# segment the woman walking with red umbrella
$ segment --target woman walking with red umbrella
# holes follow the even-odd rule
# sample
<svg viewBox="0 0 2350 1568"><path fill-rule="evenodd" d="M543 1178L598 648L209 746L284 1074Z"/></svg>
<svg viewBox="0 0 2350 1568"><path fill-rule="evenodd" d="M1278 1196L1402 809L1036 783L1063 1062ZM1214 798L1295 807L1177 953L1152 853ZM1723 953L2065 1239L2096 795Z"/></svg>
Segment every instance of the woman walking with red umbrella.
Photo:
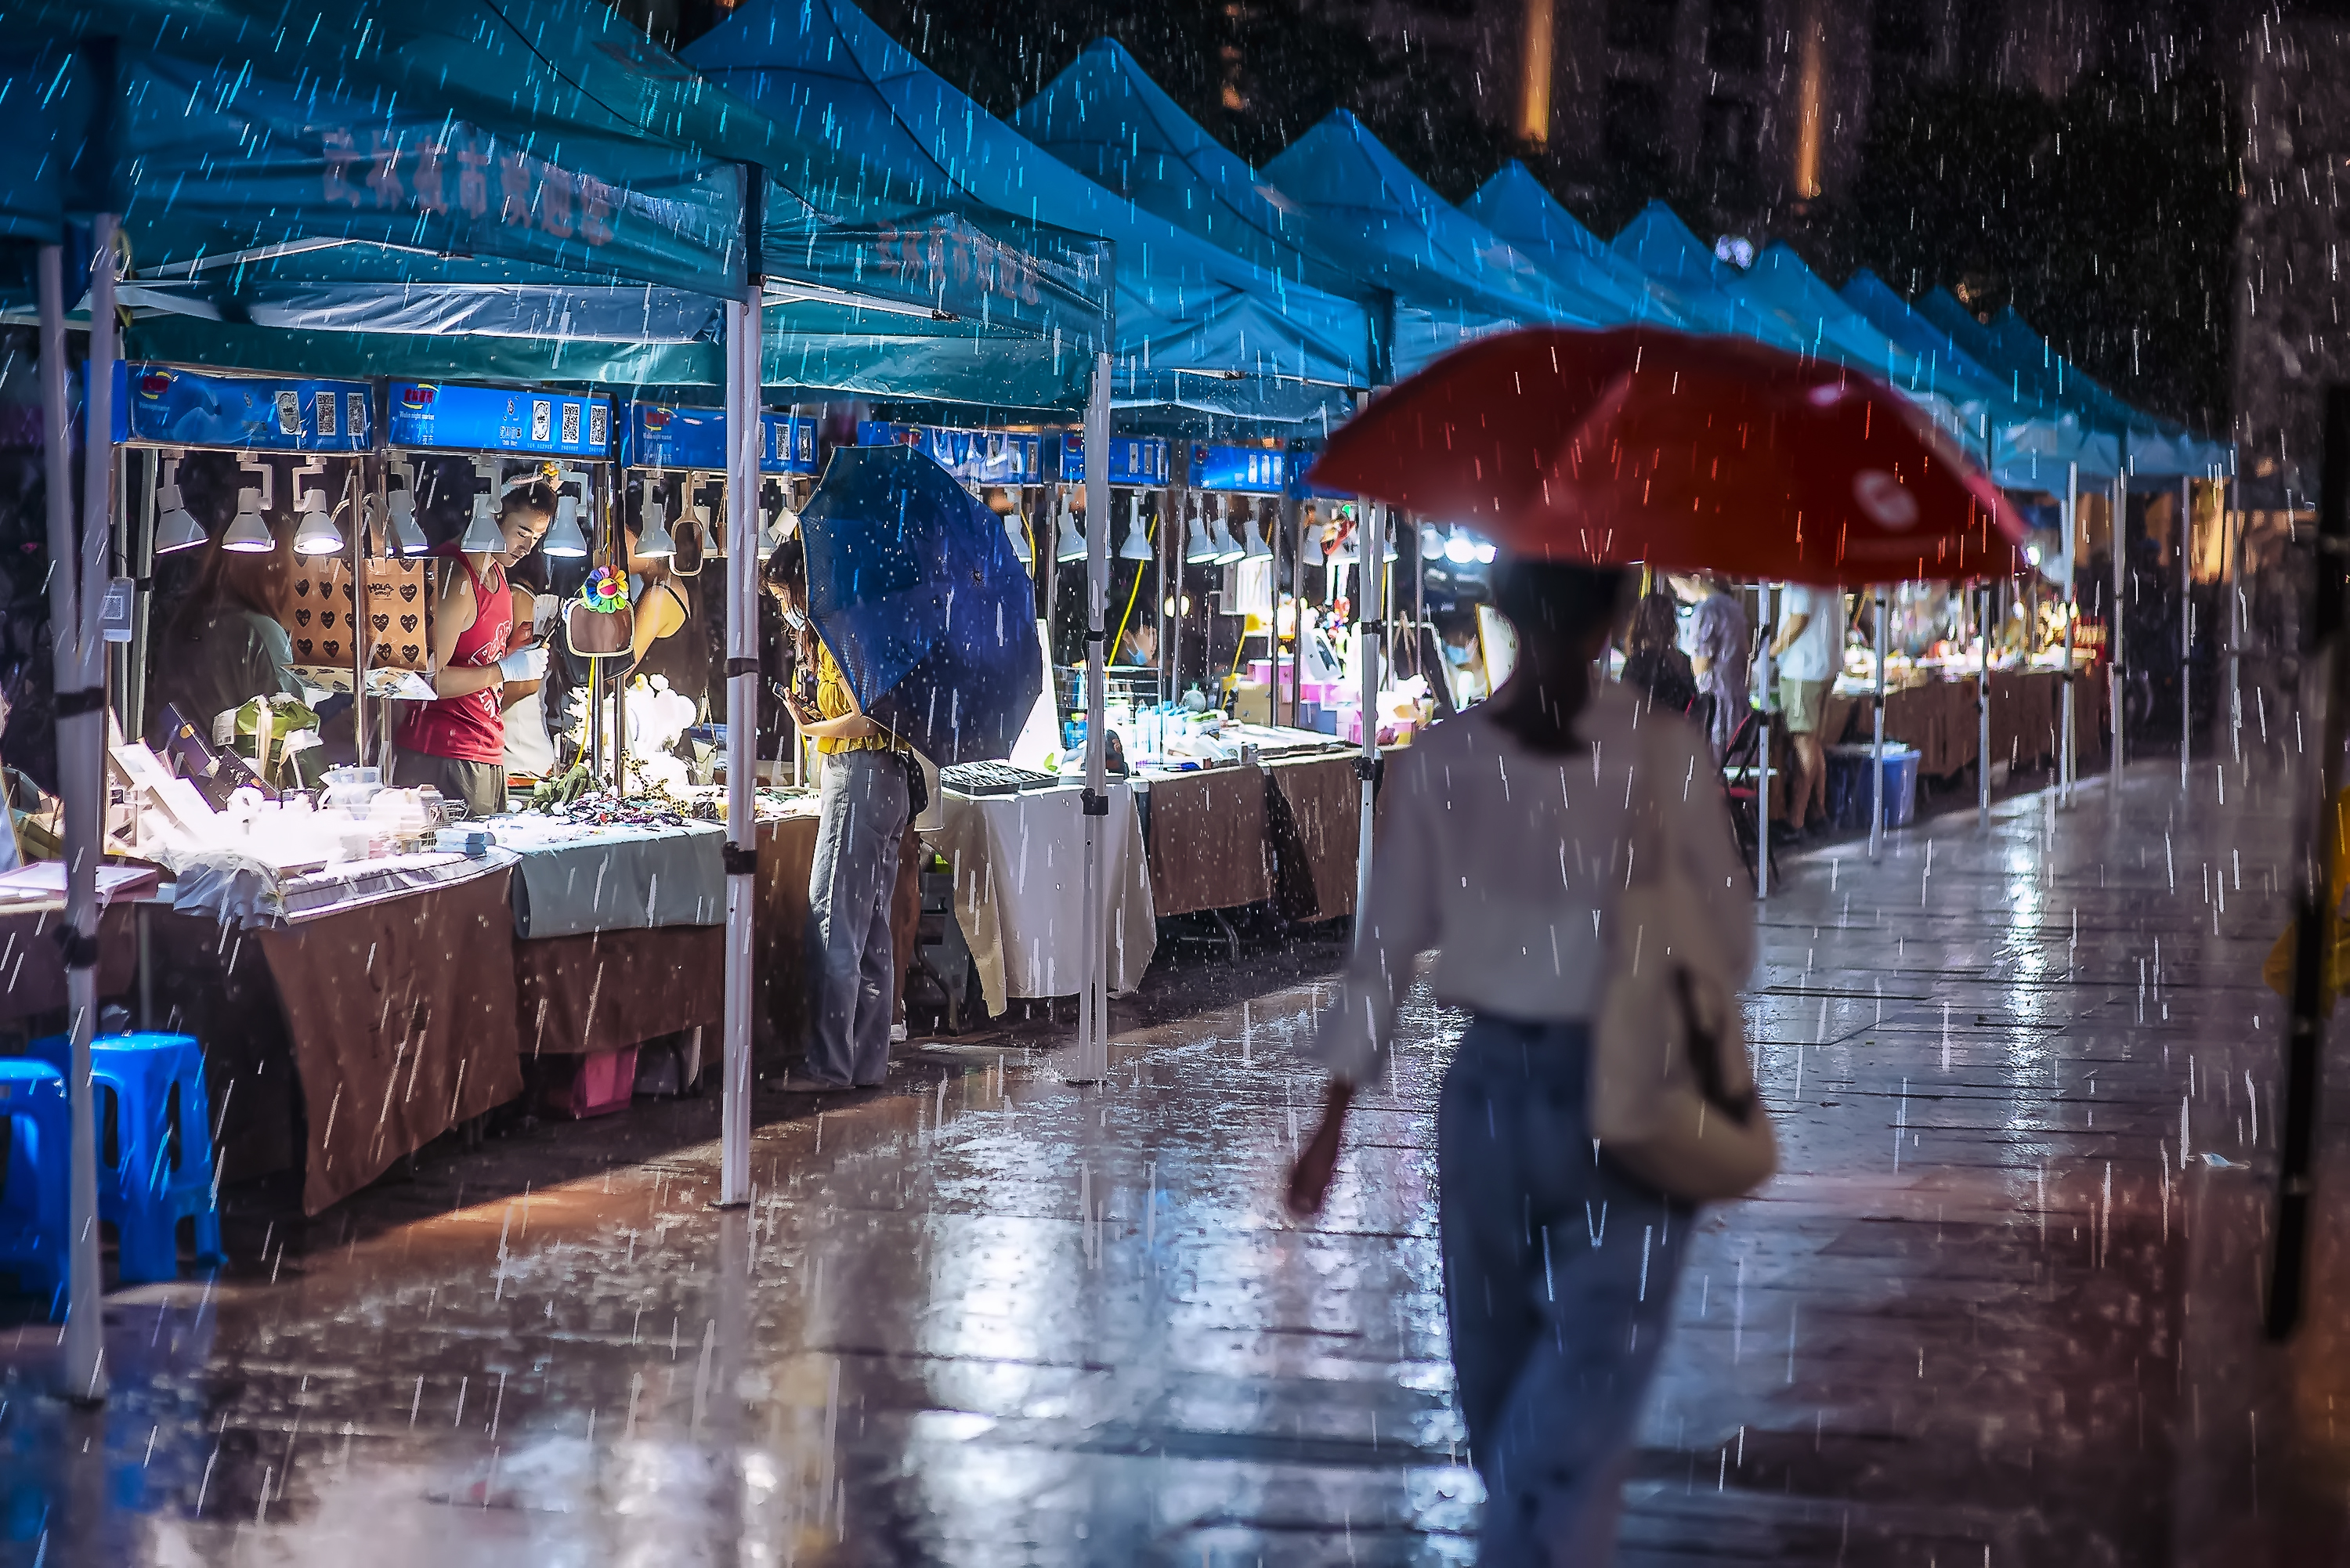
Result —
<svg viewBox="0 0 2350 1568"><path fill-rule="evenodd" d="M1486 1492L1481 1563L1601 1565L1611 1560L1621 1485L1695 1209L1677 1193L1738 1189L1675 1177L1600 1120L1627 1094L1611 1038L1615 996L1650 949L1711 955L1730 992L1742 987L1753 953L1751 898L1702 732L1591 674L1619 607L1624 563L1822 583L2012 569L2021 523L1925 421L1866 378L1759 347L1636 328L1614 333L1523 332L1472 344L1384 396L1335 437L1314 483L1471 523L1505 548L1493 593L1520 639L1513 676L1491 702L1434 730L1395 761L1384 786L1369 895L1341 998L1321 1023L1313 1052L1332 1074L1325 1117L1292 1171L1289 1204L1301 1217L1319 1210L1335 1171L1353 1087L1376 1074L1419 952L1434 948L1437 1000L1472 1011L1439 1097L1439 1206L1447 1306L1461 1411ZM1627 887L1661 877L1687 888L1683 925L1619 947ZM1741 1124L1760 1114L1743 1057L1705 1099ZM1694 1061L1703 1033L1684 990L1685 1033Z"/></svg>

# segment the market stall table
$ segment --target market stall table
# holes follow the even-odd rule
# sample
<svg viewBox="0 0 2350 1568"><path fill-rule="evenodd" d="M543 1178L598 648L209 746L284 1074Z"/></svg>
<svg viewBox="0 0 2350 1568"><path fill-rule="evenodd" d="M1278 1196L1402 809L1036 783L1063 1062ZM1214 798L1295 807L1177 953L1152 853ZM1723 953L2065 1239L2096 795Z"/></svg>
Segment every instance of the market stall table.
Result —
<svg viewBox="0 0 2350 1568"><path fill-rule="evenodd" d="M1955 679L1929 678L1887 692L1885 738L1917 749L1921 776L1941 778L1956 774L1975 763L1980 742L1975 674ZM1993 670L1991 679L1991 761L2023 769L2054 760L2060 746L2064 675L2060 670ZM1832 691L1822 705L1822 732L1828 743L1866 742L1869 734L1866 691ZM2085 753L2097 742L2106 722L2106 685L2101 673L2093 678L2085 668L2074 674L2076 744Z"/></svg>
<svg viewBox="0 0 2350 1568"><path fill-rule="evenodd" d="M710 979L723 969L723 829L712 823L600 825L533 814L493 819L486 826L518 858L511 887L519 1050L524 1057L588 1054L623 1049L671 1033L717 1027L723 1021L723 992Z"/></svg>
<svg viewBox="0 0 2350 1568"><path fill-rule="evenodd" d="M269 900L228 918L194 903L182 873L180 911L156 924L159 995L171 998L164 1026L194 1034L203 1045L223 1176L229 1180L292 1167L303 1170L302 1207L314 1214L375 1179L403 1155L518 1095L522 1084L513 1022L515 1005L510 855L474 859L454 855L402 856L274 883Z"/></svg>
<svg viewBox="0 0 2350 1568"><path fill-rule="evenodd" d="M929 840L952 870L954 914L976 964L988 1012L1001 1014L1011 997L1043 998L1075 994L1081 989L1085 822L1080 786L1072 784L987 796L943 794L941 826ZM1108 890L1107 988L1114 994L1137 989L1156 949L1154 872L1142 844L1134 784L1113 781L1102 826L1102 864ZM1263 794L1261 774L1236 769L1255 784L1257 836L1244 846L1253 851L1262 845Z"/></svg>

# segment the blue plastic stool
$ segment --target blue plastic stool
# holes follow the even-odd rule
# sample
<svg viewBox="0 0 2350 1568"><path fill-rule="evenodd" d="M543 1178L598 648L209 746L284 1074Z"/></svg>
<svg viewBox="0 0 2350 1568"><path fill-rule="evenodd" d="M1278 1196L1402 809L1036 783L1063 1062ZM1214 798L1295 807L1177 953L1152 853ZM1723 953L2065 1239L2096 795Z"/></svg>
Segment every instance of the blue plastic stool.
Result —
<svg viewBox="0 0 2350 1568"><path fill-rule="evenodd" d="M0 1059L0 1122L5 1122L8 1143L5 1169L0 1169L0 1272L13 1272L19 1289L32 1294L48 1291L52 1320L58 1316L66 1301L68 1266L70 1119L68 1093L62 1075L45 1062L20 1058Z"/></svg>
<svg viewBox="0 0 2350 1568"><path fill-rule="evenodd" d="M113 1160L103 1158L108 1129L100 1113L99 1213L118 1228L118 1279L125 1284L174 1281L179 1273L176 1230L180 1220L193 1217L197 1255L205 1263L225 1262L213 1189L209 1107L198 1041L183 1034L136 1033L98 1037L92 1044L93 1082L114 1094ZM69 1069L70 1042L63 1035L34 1041L30 1053L64 1072ZM172 1137L175 1089L178 1137Z"/></svg>

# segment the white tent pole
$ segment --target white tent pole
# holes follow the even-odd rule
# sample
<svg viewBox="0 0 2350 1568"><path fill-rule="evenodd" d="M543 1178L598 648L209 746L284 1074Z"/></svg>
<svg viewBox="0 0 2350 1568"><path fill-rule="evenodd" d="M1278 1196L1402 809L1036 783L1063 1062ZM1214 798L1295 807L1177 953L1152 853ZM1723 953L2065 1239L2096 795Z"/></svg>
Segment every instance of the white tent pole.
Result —
<svg viewBox="0 0 2350 1568"><path fill-rule="evenodd" d="M2077 462L2068 463L2067 483L2064 506L2065 587L2064 672L2062 698L2058 792L2061 803L2071 805L2077 770L2074 676L2074 628L2078 598L2078 546L2077 514L2079 470Z"/></svg>
<svg viewBox="0 0 2350 1568"><path fill-rule="evenodd" d="M2242 709L2241 681L2241 658L2242 639L2242 586L2243 513L2227 504L2224 490L2222 517L2228 530L2224 543L2229 606L2229 651L2230 724L2234 760L2241 764Z"/></svg>
<svg viewBox="0 0 2350 1568"><path fill-rule="evenodd" d="M2183 474L2179 481L2179 508L2177 538L2179 561L2180 604L2179 608L2179 690L2181 703L2181 753L2179 767L2179 787L2183 793L2189 786L2192 729L2190 691L2193 610L2191 593L2191 566L2193 518L2191 478Z"/></svg>
<svg viewBox="0 0 2350 1568"><path fill-rule="evenodd" d="M749 1203L752 1078L753 936L758 832L755 813L755 744L759 707L757 583L762 438L759 407L762 309L761 285L754 279L740 298L725 305L727 475L727 886L722 1096L722 1208Z"/></svg>
<svg viewBox="0 0 2350 1568"><path fill-rule="evenodd" d="M1380 753L1377 737L1384 627L1380 602L1384 574L1384 513L1367 496L1358 499L1357 550L1360 606L1357 607L1356 652L1361 686L1361 748L1357 767L1360 781L1357 884L1354 922L1358 941L1367 928L1373 864L1376 792Z"/></svg>
<svg viewBox="0 0 2350 1568"><path fill-rule="evenodd" d="M1990 818L1991 759L1991 754L1990 702L1991 689L1993 585L1987 578L1980 587L1978 603L1978 620L1981 659L1978 691L1979 828L1988 829Z"/></svg>
<svg viewBox="0 0 2350 1568"><path fill-rule="evenodd" d="M1772 584L1758 584L1758 624L1762 629L1759 646L1758 765L1756 794L1756 861L1754 880L1758 901L1768 898L1770 885L1769 810L1771 806L1773 719L1776 707L1775 660L1771 648L1775 630Z"/></svg>
<svg viewBox="0 0 2350 1568"><path fill-rule="evenodd" d="M1100 1082L1107 1076L1107 981L1108 928L1103 838L1108 810L1106 767L1106 612L1111 530L1109 489L1111 357L1104 352L1096 354L1086 419L1087 666L1084 811L1084 898L1081 929L1083 966L1077 1058L1072 1082Z"/></svg>
<svg viewBox="0 0 2350 1568"><path fill-rule="evenodd" d="M57 741L68 871L65 937L69 1039L69 1224L64 1392L74 1402L99 1403L108 1394L104 1363L91 1044L96 1014L97 910L96 868L100 852L104 685L96 614L105 578L113 460L111 397L115 362L114 216L101 213L91 228L90 327L85 400L85 472L78 539L73 514L61 246L43 246L38 254L39 352L44 400L49 592L57 722Z"/></svg>
<svg viewBox="0 0 2350 1568"><path fill-rule="evenodd" d="M2110 494L2111 524L2112 596L2107 617L2106 637L2111 737L2109 769L2109 794L2118 801L2126 759L2124 604L2127 537L2126 475L2116 472Z"/></svg>
<svg viewBox="0 0 2350 1568"><path fill-rule="evenodd" d="M1873 859L1882 854L1886 797L1884 768L1885 753L1885 706L1887 695L1887 611L1886 590L1881 586L1874 590L1874 642L1875 688L1872 707L1872 809L1869 830L1869 855Z"/></svg>

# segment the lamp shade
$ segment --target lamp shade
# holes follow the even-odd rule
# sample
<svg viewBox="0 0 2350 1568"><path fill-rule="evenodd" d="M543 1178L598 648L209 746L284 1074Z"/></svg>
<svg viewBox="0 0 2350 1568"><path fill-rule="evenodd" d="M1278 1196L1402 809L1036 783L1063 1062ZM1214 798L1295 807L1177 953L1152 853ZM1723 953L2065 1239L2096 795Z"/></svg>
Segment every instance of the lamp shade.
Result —
<svg viewBox="0 0 2350 1568"><path fill-rule="evenodd" d="M540 545L540 549L551 558L583 558L588 552L588 545L578 522L579 502L566 491L558 496L553 520Z"/></svg>
<svg viewBox="0 0 2350 1568"><path fill-rule="evenodd" d="M389 492L389 504L393 547L397 553L406 556L422 555L429 550L429 543L416 520L414 493L406 488Z"/></svg>
<svg viewBox="0 0 2350 1568"><path fill-rule="evenodd" d="M186 508L180 485L176 483L177 462L174 459L165 465L166 477L158 488L158 517L154 547L157 554L168 554L199 546L207 541L206 532Z"/></svg>
<svg viewBox="0 0 2350 1568"><path fill-rule="evenodd" d="M665 504L651 485L647 484L642 502L642 530L631 554L646 558L668 558L675 555L675 542L668 528Z"/></svg>
<svg viewBox="0 0 2350 1568"><path fill-rule="evenodd" d="M1188 565L1211 565L1217 560L1221 552L1211 535L1206 520L1195 514L1190 521L1184 560Z"/></svg>
<svg viewBox="0 0 2350 1568"><path fill-rule="evenodd" d="M488 494L484 493L475 495L473 514L460 542L460 549L466 554L498 554L505 548L505 540L492 513Z"/></svg>
<svg viewBox="0 0 2350 1568"><path fill-rule="evenodd" d="M1024 519L1015 511L1005 514L1003 520L1006 532L1015 556L1024 566L1033 566L1034 553L1029 542Z"/></svg>
<svg viewBox="0 0 2350 1568"><path fill-rule="evenodd" d="M1128 528L1118 553L1120 558L1128 561L1146 562L1152 559L1154 553L1149 538L1141 509L1138 504L1133 510Z"/></svg>
<svg viewBox="0 0 2350 1568"><path fill-rule="evenodd" d="M1244 557L1249 559L1270 558L1272 552L1269 545L1255 525L1253 517L1245 513L1235 521L1235 527L1243 548Z"/></svg>
<svg viewBox="0 0 2350 1568"><path fill-rule="evenodd" d="M258 489L245 488L238 491L238 511L221 545L225 551L243 554L266 553L276 548L276 539L261 515L262 495Z"/></svg>
<svg viewBox="0 0 2350 1568"><path fill-rule="evenodd" d="M343 549L344 540L328 508L323 489L312 488L303 491L297 511L298 523L292 547L298 556L310 556L334 554Z"/></svg>
<svg viewBox="0 0 2350 1568"><path fill-rule="evenodd" d="M1055 560L1064 564L1082 561L1087 558L1087 545L1085 536L1076 524L1073 509L1064 503L1059 512L1056 527L1057 541Z"/></svg>

